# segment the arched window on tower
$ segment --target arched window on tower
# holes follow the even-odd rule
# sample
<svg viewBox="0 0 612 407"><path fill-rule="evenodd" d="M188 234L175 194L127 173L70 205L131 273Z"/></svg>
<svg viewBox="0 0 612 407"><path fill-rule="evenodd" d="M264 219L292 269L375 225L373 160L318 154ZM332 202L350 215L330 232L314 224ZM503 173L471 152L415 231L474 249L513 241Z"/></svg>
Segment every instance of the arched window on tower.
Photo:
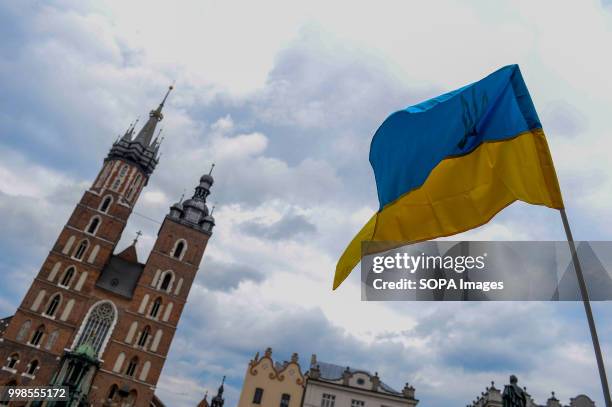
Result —
<svg viewBox="0 0 612 407"><path fill-rule="evenodd" d="M90 221L86 229L86 233L93 235L95 235L97 231L101 221L99 216L94 216Z"/></svg>
<svg viewBox="0 0 612 407"><path fill-rule="evenodd" d="M79 333L73 345L74 350L85 344L91 346L97 355L101 353L114 327L116 320L116 313L115 308L110 301L103 301L96 304L91 308L88 316L81 326Z"/></svg>
<svg viewBox="0 0 612 407"><path fill-rule="evenodd" d="M154 302L151 308L150 315L152 318L156 318L158 315L162 302L161 298L159 296Z"/></svg>
<svg viewBox="0 0 612 407"><path fill-rule="evenodd" d="M89 242L86 240L82 240L76 249L73 255L73 258L80 260L83 258L84 254L87 249Z"/></svg>
<svg viewBox="0 0 612 407"><path fill-rule="evenodd" d="M100 187L107 178L110 171L112 165L111 163L107 163L101 172L95 185L98 189Z"/></svg>
<svg viewBox="0 0 612 407"><path fill-rule="evenodd" d="M52 296L47 305L47 307L45 311L45 315L51 317L53 317L59 306L61 299L61 297L59 293Z"/></svg>
<svg viewBox="0 0 612 407"><path fill-rule="evenodd" d="M44 336L45 329L44 325L40 325L36 330L32 336L30 340L30 345L35 346L39 346Z"/></svg>
<svg viewBox="0 0 612 407"><path fill-rule="evenodd" d="M118 388L117 384L114 384L110 387L107 398L109 401L113 401L113 399L117 393L118 389Z"/></svg>
<svg viewBox="0 0 612 407"><path fill-rule="evenodd" d="M168 291L170 288L173 277L173 275L171 271L167 271L163 276L159 289L160 288L161 290Z"/></svg>
<svg viewBox="0 0 612 407"><path fill-rule="evenodd" d="M127 196L126 194L127 200L131 201L140 184L142 176L139 173L134 179L131 184L127 194Z"/></svg>
<svg viewBox="0 0 612 407"><path fill-rule="evenodd" d="M129 167L126 163L121 169L115 179L111 187L113 190L117 191L120 187L127 172Z"/></svg>
<svg viewBox="0 0 612 407"><path fill-rule="evenodd" d="M105 213L107 213L112 203L113 199L111 195L107 195L102 201L99 207L99 211Z"/></svg>
<svg viewBox="0 0 612 407"><path fill-rule="evenodd" d="M130 361L128 365L125 373L126 375L131 377L135 374L138 363L138 357L134 356Z"/></svg>
<svg viewBox="0 0 612 407"><path fill-rule="evenodd" d="M38 369L39 364L38 360L32 360L34 361L30 362L29 366L26 372L28 375L32 376L36 373L37 367Z"/></svg>
<svg viewBox="0 0 612 407"><path fill-rule="evenodd" d="M172 251L171 256L177 259L182 260L186 247L186 241L183 239L181 239L176 242Z"/></svg>
<svg viewBox="0 0 612 407"><path fill-rule="evenodd" d="M59 285L64 287L67 288L69 287L73 277L74 277L75 271L75 270L74 266L69 266L65 271L60 281Z"/></svg>
<svg viewBox="0 0 612 407"><path fill-rule="evenodd" d="M19 361L19 355L18 353L14 353L10 355L7 361L6 367L10 369L14 369Z"/></svg>
<svg viewBox="0 0 612 407"><path fill-rule="evenodd" d="M149 337L151 328L149 327L151 326L146 326L143 330L139 338L138 343L137 343L139 347L143 347L146 345L148 337Z"/></svg>

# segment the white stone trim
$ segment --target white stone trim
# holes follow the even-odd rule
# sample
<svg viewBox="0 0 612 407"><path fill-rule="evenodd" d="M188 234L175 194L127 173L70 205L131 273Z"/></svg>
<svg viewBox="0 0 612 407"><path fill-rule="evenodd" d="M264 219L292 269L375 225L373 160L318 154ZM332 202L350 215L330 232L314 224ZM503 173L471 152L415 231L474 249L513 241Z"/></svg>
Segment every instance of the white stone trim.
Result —
<svg viewBox="0 0 612 407"><path fill-rule="evenodd" d="M52 269L49 274L47 278L48 281L53 282L54 279L61 266L61 261L59 261L54 264Z"/></svg>
<svg viewBox="0 0 612 407"><path fill-rule="evenodd" d="M68 255L73 244L75 240L75 236L73 235L71 235L65 245L62 251L63 254Z"/></svg>
<svg viewBox="0 0 612 407"><path fill-rule="evenodd" d="M36 312L37 312L46 294L46 290L42 289L44 290L39 291L33 303L30 308L31 311Z"/></svg>
<svg viewBox="0 0 612 407"><path fill-rule="evenodd" d="M97 255L99 251L100 247L98 244L96 244L88 257L87 262L91 264L95 262Z"/></svg>
<svg viewBox="0 0 612 407"><path fill-rule="evenodd" d="M80 275L76 285L74 286L75 291L80 291L82 288L85 282L88 275L88 272L82 272Z"/></svg>
<svg viewBox="0 0 612 407"><path fill-rule="evenodd" d="M173 307L173 303L171 302L167 304L165 311L163 315L162 321L166 322L169 320Z"/></svg>
<svg viewBox="0 0 612 407"><path fill-rule="evenodd" d="M163 332L162 329L158 329L155 334L152 345L151 345L150 349L152 352L156 352L160 343L162 336Z"/></svg>
<svg viewBox="0 0 612 407"><path fill-rule="evenodd" d="M72 309L74 305L75 301L74 299L69 299L60 317L61 322L62 321L66 321L69 317Z"/></svg>

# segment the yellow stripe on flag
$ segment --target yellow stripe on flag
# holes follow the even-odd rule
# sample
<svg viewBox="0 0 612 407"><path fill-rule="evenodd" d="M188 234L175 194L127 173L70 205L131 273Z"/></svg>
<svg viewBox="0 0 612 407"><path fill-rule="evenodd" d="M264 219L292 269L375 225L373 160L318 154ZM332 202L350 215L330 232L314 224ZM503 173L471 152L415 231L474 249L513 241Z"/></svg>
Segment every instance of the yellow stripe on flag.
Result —
<svg viewBox="0 0 612 407"><path fill-rule="evenodd" d="M558 209L564 208L556 175L544 132L540 129L534 129L507 140L486 142L467 155L445 159L434 168L422 186L405 194L385 207L371 218L351 242L337 263L333 286L335 290L361 260L361 241L417 242L455 234L483 225L504 208L517 200Z"/></svg>

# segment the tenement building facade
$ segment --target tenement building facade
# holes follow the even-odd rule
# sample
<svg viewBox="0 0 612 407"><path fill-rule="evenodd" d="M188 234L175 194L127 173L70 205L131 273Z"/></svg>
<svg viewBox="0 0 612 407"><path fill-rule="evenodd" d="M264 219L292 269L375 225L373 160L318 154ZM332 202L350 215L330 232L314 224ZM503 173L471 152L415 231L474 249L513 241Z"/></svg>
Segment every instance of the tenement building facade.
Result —
<svg viewBox="0 0 612 407"><path fill-rule="evenodd" d="M214 220L205 203L214 180L210 174L202 176L192 198L173 205L163 220L153 247L145 263L139 262L134 244L115 254L115 249L135 205L158 162L160 142L155 136L156 124L163 119L162 110L170 89L159 106L151 112L147 122L135 136L134 125L113 144L96 179L79 201L33 281L15 314L7 325L0 341L0 386L36 386L55 385L68 386L71 402L28 403L33 406L131 406L146 407L150 405L188 294L214 226ZM27 403L11 402L16 407Z"/></svg>
<svg viewBox="0 0 612 407"><path fill-rule="evenodd" d="M317 355L312 355L309 368L306 372L302 373L297 354L293 354L289 362L273 362L272 351L269 347L261 358L258 353L248 364L238 407L380 407L416 407L418 401L415 397L415 389L407 383L402 391L397 391L382 381L377 373L371 374L368 370L351 368L317 360Z"/></svg>

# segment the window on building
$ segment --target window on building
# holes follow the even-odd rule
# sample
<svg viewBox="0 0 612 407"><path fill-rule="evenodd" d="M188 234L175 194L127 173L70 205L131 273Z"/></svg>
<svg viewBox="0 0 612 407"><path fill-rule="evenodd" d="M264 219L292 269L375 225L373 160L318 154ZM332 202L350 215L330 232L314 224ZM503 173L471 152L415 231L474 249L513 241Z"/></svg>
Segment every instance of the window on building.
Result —
<svg viewBox="0 0 612 407"><path fill-rule="evenodd" d="M30 363L26 373L29 375L33 375L35 374L39 364L40 363L36 360L35 360Z"/></svg>
<svg viewBox="0 0 612 407"><path fill-rule="evenodd" d="M324 393L322 396L321 407L335 407L335 395Z"/></svg>
<svg viewBox="0 0 612 407"><path fill-rule="evenodd" d="M168 273L165 273L161 283L160 288L161 290L165 290L167 291L169 289L171 281L172 281L172 273L170 272L166 272Z"/></svg>
<svg viewBox="0 0 612 407"><path fill-rule="evenodd" d="M156 318L158 315L162 302L162 301L160 297L158 297L154 302L151 308L150 315L151 317Z"/></svg>
<svg viewBox="0 0 612 407"><path fill-rule="evenodd" d="M60 303L61 297L59 294L55 294L51 299L48 304L45 313L46 315L51 317L54 316Z"/></svg>
<svg viewBox="0 0 612 407"><path fill-rule="evenodd" d="M361 400L358 400L352 399L351 403L351 407L363 407L365 406L365 402Z"/></svg>
<svg viewBox="0 0 612 407"><path fill-rule="evenodd" d="M82 240L75 251L73 255L74 259L80 260L82 259L84 254L87 249L88 245L89 244L87 240Z"/></svg>
<svg viewBox="0 0 612 407"><path fill-rule="evenodd" d="M138 359L137 357L133 357L130 361L127 367L126 371L126 375L131 377L134 376L138 363Z"/></svg>
<svg viewBox="0 0 612 407"><path fill-rule="evenodd" d="M11 369L15 368L19 360L19 356L16 352L9 357L9 358L7 362L6 367L11 368Z"/></svg>
<svg viewBox="0 0 612 407"><path fill-rule="evenodd" d="M116 177L111 187L111 189L115 190L115 191L119 189L128 170L128 164L124 165L123 166Z"/></svg>
<svg viewBox="0 0 612 407"><path fill-rule="evenodd" d="M93 235L95 235L100 224L100 218L96 216L91 219L87 228L86 229L86 233Z"/></svg>
<svg viewBox="0 0 612 407"><path fill-rule="evenodd" d="M150 326L146 326L143 330L138 341L138 346L143 347L145 346L148 338L150 334Z"/></svg>
<svg viewBox="0 0 612 407"><path fill-rule="evenodd" d="M75 269L72 265L65 270L65 271L60 282L60 285L64 287L69 287L73 277L75 273Z"/></svg>
<svg viewBox="0 0 612 407"><path fill-rule="evenodd" d="M96 183L96 187L100 187L102 184L107 178L111 168L111 164L109 163L110 164L106 164L103 169L99 176L98 180Z"/></svg>
<svg viewBox="0 0 612 407"><path fill-rule="evenodd" d="M31 341L30 339L30 344L34 346L38 346L40 343L44 335L44 325L40 325L37 329L32 336Z"/></svg>
<svg viewBox="0 0 612 407"><path fill-rule="evenodd" d="M99 211L105 213L107 213L109 209L113 199L112 196L108 195L102 201L99 207Z"/></svg>
<svg viewBox="0 0 612 407"><path fill-rule="evenodd" d="M255 404L261 404L262 402L263 394L264 390L261 388L256 388L254 394L252 403Z"/></svg>
<svg viewBox="0 0 612 407"><path fill-rule="evenodd" d="M108 394L107 399L112 401L112 400L115 396L118 390L118 388L117 384L113 384L110 388Z"/></svg>
<svg viewBox="0 0 612 407"><path fill-rule="evenodd" d="M131 201L135 193L136 192L141 180L141 176L139 173L131 184L127 194L127 199Z"/></svg>
<svg viewBox="0 0 612 407"><path fill-rule="evenodd" d="M82 325L80 330L80 334L74 345L74 349L77 349L80 345L87 344L93 347L94 351L98 354L106 340L110 336L115 320L116 315L114 306L108 300L94 305L90 311L89 315Z"/></svg>
<svg viewBox="0 0 612 407"><path fill-rule="evenodd" d="M280 403L280 407L289 407L289 404L291 396L290 395L285 393L286 394L282 394Z"/></svg>
<svg viewBox="0 0 612 407"><path fill-rule="evenodd" d="M172 257L179 259L181 259L185 248L185 241L183 240L181 240L176 243L173 253L172 252Z"/></svg>

